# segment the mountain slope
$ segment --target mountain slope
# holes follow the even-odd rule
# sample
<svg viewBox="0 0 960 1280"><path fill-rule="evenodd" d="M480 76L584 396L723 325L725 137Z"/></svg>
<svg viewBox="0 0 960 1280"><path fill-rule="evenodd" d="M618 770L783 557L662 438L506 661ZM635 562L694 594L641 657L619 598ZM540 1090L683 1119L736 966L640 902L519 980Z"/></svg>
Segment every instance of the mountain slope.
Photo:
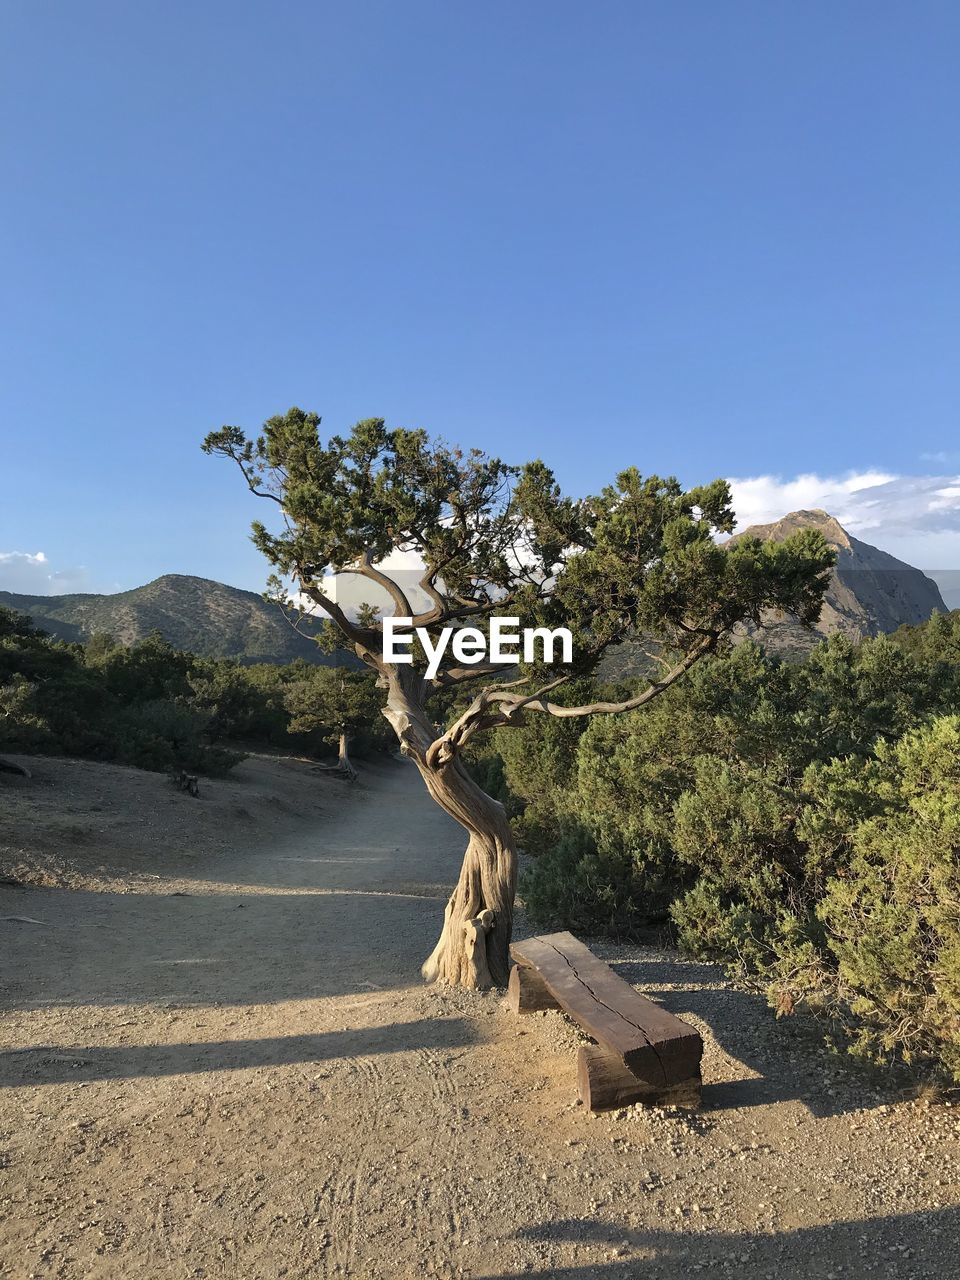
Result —
<svg viewBox="0 0 960 1280"><path fill-rule="evenodd" d="M752 526L733 536L731 542L750 535L766 540L781 541L803 528L816 528L836 550L838 557L814 633L807 632L791 619L769 619L762 638L766 646L789 656L806 652L823 637L840 631L854 641L893 631L905 623L915 624L927 620L934 610L948 611L937 584L922 572L891 555L852 536L826 511L815 509L792 512L773 524Z"/></svg>
<svg viewBox="0 0 960 1280"><path fill-rule="evenodd" d="M332 657L320 651L313 641L296 633L277 608L256 594L207 579L169 573L144 586L112 595L82 594L55 596L31 596L0 592L0 604L31 616L37 625L59 638L76 641L88 640L95 632L107 632L128 645L157 630L175 647L206 656L238 658L246 662L288 662L298 658L322 664L332 663ZM312 624L305 624L305 629L317 630Z"/></svg>
<svg viewBox="0 0 960 1280"><path fill-rule="evenodd" d="M174 646L206 656L233 657L244 661L286 662L300 658L326 665L334 661L308 638L295 633L277 608L253 593L199 577L169 574L135 590L108 595L31 596L0 592L0 604L30 615L45 630L66 640L85 640L98 630L129 644L157 629ZM790 618L770 618L761 638L766 647L788 657L800 657L825 636L840 630L854 641L925 621L934 610L948 611L937 584L917 569L847 533L835 519L823 510L800 510L772 524L749 527L730 541L749 535L780 541L805 526L819 529L839 554L816 630L808 633ZM601 668L608 677L633 675L650 664L629 641L611 652Z"/></svg>
<svg viewBox="0 0 960 1280"><path fill-rule="evenodd" d="M838 558L827 590L821 615L815 629L809 632L790 617L768 617L757 640L770 651L793 660L804 657L820 641L834 632L841 632L854 641L897 630L904 623L914 624L926 621L934 610L948 612L937 584L919 570L847 533L836 519L821 509L796 511L771 524L752 526L734 535L729 542L751 535L778 542L805 527L817 528L837 551ZM636 643L629 641L611 650L601 666L601 673L609 679L630 679L650 672L651 662ZM754 629L745 627L740 634L750 634Z"/></svg>

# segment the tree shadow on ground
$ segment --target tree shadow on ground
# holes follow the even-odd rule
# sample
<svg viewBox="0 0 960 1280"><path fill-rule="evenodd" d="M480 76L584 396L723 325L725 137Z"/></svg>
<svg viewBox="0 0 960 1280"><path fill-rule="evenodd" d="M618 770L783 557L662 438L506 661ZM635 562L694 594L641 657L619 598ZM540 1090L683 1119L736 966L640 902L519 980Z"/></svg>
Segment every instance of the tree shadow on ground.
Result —
<svg viewBox="0 0 960 1280"><path fill-rule="evenodd" d="M570 1218L528 1226L517 1233L517 1239L540 1242L545 1246L578 1243L625 1251L622 1260L478 1273L476 1280L586 1280L655 1280L704 1272L749 1278L766 1276L801 1277L893 1277L914 1280L939 1280L960 1274L960 1209L954 1207L790 1229L776 1233L679 1230L675 1232L628 1227L592 1218Z"/></svg>
<svg viewBox="0 0 960 1280"><path fill-rule="evenodd" d="M126 1046L48 1045L25 1051L0 1052L0 1088L177 1075L197 1072L251 1070L308 1062L321 1062L424 1049L455 1048L475 1044L477 1036L465 1018L421 1020L314 1034L203 1042Z"/></svg>

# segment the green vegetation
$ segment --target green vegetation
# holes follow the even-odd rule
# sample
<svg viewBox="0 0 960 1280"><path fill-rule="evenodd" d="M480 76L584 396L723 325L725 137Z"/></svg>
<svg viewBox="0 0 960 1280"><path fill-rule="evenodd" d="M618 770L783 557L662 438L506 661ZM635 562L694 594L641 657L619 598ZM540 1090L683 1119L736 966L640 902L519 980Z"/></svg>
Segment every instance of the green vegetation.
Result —
<svg viewBox="0 0 960 1280"><path fill-rule="evenodd" d="M628 716L557 724L536 718L518 731L494 735L494 754L477 763L515 813L526 850L537 857L522 887L530 913L542 924L630 936L655 925L672 927L681 946L699 956L721 960L740 977L763 986L780 1014L804 1005L827 1013L852 1052L880 1061L894 1057L960 1079L960 612L855 645L837 635L801 664L783 664L750 641L706 660L650 707Z"/></svg>
<svg viewBox="0 0 960 1280"><path fill-rule="evenodd" d="M507 983L517 866L515 840L502 808L470 776L462 756L476 737L538 717L581 719L625 713L658 698L737 631L776 611L814 625L837 557L818 530L806 527L779 541L742 536L721 547L716 538L735 529L729 487L723 480L685 490L674 477L644 476L631 466L596 495L565 497L548 465L538 459L518 466L371 418L356 424L349 435L320 438L320 416L295 408L267 420L256 437L230 424L206 436L203 451L232 462L271 523L254 522L252 540L272 566L274 587L281 600L293 588L330 618L347 650L376 672L399 747L416 765L432 798L465 829L469 837L458 884L446 907L439 941L422 968L425 978L478 988ZM348 615L337 598L337 578L345 574L377 588L392 610L435 644L446 629L467 625L481 634L495 615L516 617L519 629L566 627L573 642L564 663L520 662L512 682L496 664L462 662L448 651L438 669L415 653L410 664L397 665L384 659L382 622ZM620 700L575 704L566 697L572 681L593 675L610 648L638 634L671 658L673 664ZM474 697L458 703L458 717L439 731L427 703L437 691L463 690L469 683ZM393 551L418 571L384 567Z"/></svg>
<svg viewBox="0 0 960 1280"><path fill-rule="evenodd" d="M85 645L53 639L36 628L28 617L0 607L0 749L101 759L157 771L178 770L221 775L243 758L238 746L272 746L314 755L327 755L330 743L347 736L360 752L385 746L389 731L372 712L372 677L363 672L320 666L301 660L282 666L264 664L247 666L229 659L201 658L177 649L156 633L128 647L99 632Z"/></svg>
<svg viewBox="0 0 960 1280"><path fill-rule="evenodd" d="M833 1033L851 1052L878 1062L898 1059L960 1082L960 616L959 612L855 645L837 635L799 664L781 662L750 640L705 659L643 710L616 717L530 717L524 725L496 731L469 763L485 791L502 800L532 864L522 888L532 916L542 924L628 937L668 926L686 951L725 963L739 978L763 987L780 1015L806 1007L828 1016ZM86 646L50 639L23 616L0 608L0 750L78 755L152 769L223 773L240 760L244 746L262 745L317 755L384 749L392 739L371 674L299 661L282 666L195 657L153 635L129 647L98 633ZM581 678L556 693L558 706L625 696L626 689ZM433 718L453 724L464 712L465 694L440 690L429 706Z"/></svg>

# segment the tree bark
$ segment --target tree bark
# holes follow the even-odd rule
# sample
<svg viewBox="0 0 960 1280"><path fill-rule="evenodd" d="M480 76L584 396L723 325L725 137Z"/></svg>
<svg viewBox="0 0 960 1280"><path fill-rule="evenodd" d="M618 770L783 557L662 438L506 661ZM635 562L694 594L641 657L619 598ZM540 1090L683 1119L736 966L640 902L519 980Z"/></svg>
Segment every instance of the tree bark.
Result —
<svg viewBox="0 0 960 1280"><path fill-rule="evenodd" d="M339 771L343 773L346 778L353 780L358 776L357 772L349 758L349 736L345 731L341 731L339 736L338 763L337 767Z"/></svg>
<svg viewBox="0 0 960 1280"><path fill-rule="evenodd" d="M423 697L404 668L394 668L389 679L390 692L384 714L396 731L403 752L415 761L431 797L466 830L469 839L457 884L445 908L444 923L437 945L421 969L426 980L479 989L508 986L517 864L515 844L503 806L479 788L457 756L438 766L428 763L428 751L436 735L423 706Z"/></svg>
<svg viewBox="0 0 960 1280"><path fill-rule="evenodd" d="M438 770L420 766L429 794L467 831L469 837L458 883L446 906L443 927L438 943L422 970L425 978L478 989L507 986L510 966L509 954L516 883L516 850L503 806L489 796L474 782L458 758ZM484 931L482 941L478 934L478 927Z"/></svg>

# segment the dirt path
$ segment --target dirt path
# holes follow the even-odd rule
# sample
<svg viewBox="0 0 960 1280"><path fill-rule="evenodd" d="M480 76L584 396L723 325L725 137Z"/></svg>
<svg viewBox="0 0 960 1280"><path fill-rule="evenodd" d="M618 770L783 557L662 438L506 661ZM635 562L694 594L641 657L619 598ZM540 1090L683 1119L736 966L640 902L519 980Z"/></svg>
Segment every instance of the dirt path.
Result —
<svg viewBox="0 0 960 1280"><path fill-rule="evenodd" d="M0 1131L3 1231L0 1274L12 1277L236 1277L246 1280L310 1277L594 1277L609 1280L684 1274L938 1277L960 1275L960 1108L892 1103L705 967L652 951L598 946L626 976L699 1025L706 1037L704 1112L691 1120L637 1110L592 1119L573 1103L573 1030L555 1013L517 1021L496 996L425 990L416 980L419 963L432 946L464 841L405 765L370 768L356 789L274 761L250 760L227 782L206 784L201 802L183 800L152 775L63 762L42 762L34 784L14 782L0 794L7 867L45 866L48 887L0 889L5 1016L0 1057Z"/></svg>

